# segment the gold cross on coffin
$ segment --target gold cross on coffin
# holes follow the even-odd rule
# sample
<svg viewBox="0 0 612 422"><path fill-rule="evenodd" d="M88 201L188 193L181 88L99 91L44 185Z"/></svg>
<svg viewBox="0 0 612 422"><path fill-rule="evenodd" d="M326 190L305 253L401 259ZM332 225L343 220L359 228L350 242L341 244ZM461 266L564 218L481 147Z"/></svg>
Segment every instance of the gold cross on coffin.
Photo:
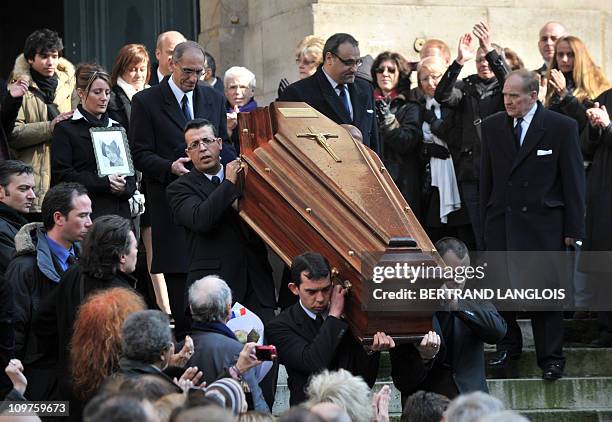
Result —
<svg viewBox="0 0 612 422"><path fill-rule="evenodd" d="M333 134L329 133L321 133L323 132L318 133L314 132L311 127L307 127L308 133L299 133L295 136L304 138L315 139L329 154L336 162L342 162L342 161L335 152L327 140L329 138L338 138L338 135Z"/></svg>

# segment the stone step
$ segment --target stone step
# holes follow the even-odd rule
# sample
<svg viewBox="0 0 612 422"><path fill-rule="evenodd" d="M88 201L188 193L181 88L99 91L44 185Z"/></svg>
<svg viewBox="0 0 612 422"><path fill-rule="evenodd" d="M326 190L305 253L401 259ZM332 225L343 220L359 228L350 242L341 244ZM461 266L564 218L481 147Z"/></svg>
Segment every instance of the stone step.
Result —
<svg viewBox="0 0 612 422"><path fill-rule="evenodd" d="M532 422L612 422L612 409L597 409L575 410L540 410L522 411L521 413ZM401 418L401 413L394 413L389 415L390 422L399 422Z"/></svg>
<svg viewBox="0 0 612 422"><path fill-rule="evenodd" d="M600 409L612 408L612 377L592 377L588 378L568 377L552 382L548 382L541 379L499 379L487 380L490 394L502 400L508 408L522 411L526 410L555 409L563 410ZM387 383L391 388L390 413L401 413L401 394L392 384L391 380L380 379L373 388L376 392ZM276 393L275 404L273 410L276 415L288 408L289 400L289 393L287 385L279 382Z"/></svg>
<svg viewBox="0 0 612 422"><path fill-rule="evenodd" d="M566 357L565 377L575 377L612 376L612 348L603 348L567 347L563 350ZM535 349L531 348L523 351L519 360L510 360L506 368L500 369L487 368L486 375L488 379L531 378L537 378L541 376L542 371L537 365ZM381 356L378 378L386 380L391 378L391 367L389 354L385 352ZM287 376L285 368L281 365L278 377L278 384L286 384L287 380ZM486 356L490 353L485 353L485 358Z"/></svg>

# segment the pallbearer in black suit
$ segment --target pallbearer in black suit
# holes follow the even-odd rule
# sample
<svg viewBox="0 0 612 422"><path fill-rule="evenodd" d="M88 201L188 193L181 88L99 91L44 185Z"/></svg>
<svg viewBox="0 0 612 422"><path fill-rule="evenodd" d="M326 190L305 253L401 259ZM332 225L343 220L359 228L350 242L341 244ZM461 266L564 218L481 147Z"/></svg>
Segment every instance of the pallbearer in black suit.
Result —
<svg viewBox="0 0 612 422"><path fill-rule="evenodd" d="M258 314L265 323L274 317L275 297L271 268L267 260L267 251L261 239L244 224L238 214L238 200L241 195L237 185L238 173L240 166L238 160L225 161L221 158L222 140L217 135L217 130L208 120L196 119L187 124L185 130L186 152L195 167L167 187L167 197L176 223L186 229L189 249L189 269L187 277L187 288L196 280L208 275L217 275L226 281L232 290L234 299Z"/></svg>
<svg viewBox="0 0 612 422"><path fill-rule="evenodd" d="M482 124L482 158L481 162L480 203L485 245L488 251L537 251L521 256L522 262L518 265L509 264L507 273L513 288L546 267L545 277L557 277L559 268L547 265L547 255L538 252L562 251L584 236L585 192L585 181L582 156L578 140L577 121L546 109L538 101L539 78L535 73L524 70L511 72L504 85L503 93L506 112L500 112L487 118ZM538 364L543 370L543 379L553 380L562 377L565 360L562 349L563 339L562 312L535 312L532 321ZM494 366L504 365L509 357L521 353L521 334L515 315L504 313L508 327L507 335L498 346L499 355L488 363ZM538 282L552 281L547 279Z"/></svg>
<svg viewBox="0 0 612 422"><path fill-rule="evenodd" d="M314 75L289 85L280 95L279 101L298 101L305 102L338 124L350 124L356 126L362 133L363 143L379 154L377 123L375 119L373 93L372 86L364 80L356 79L355 75L362 62L357 40L349 34L338 33L333 35L326 41L323 51L323 64L319 66Z"/></svg>
<svg viewBox="0 0 612 422"><path fill-rule="evenodd" d="M346 291L342 286L333 284L330 278L330 267L328 261L318 253L308 252L295 258L291 267L291 282L288 286L294 294L299 297L299 301L285 310L266 326L266 334L270 343L276 346L280 363L286 367L290 392L290 402L292 406L303 402L306 398L305 390L310 376L324 370L347 369L355 375L361 375L371 388L377 377L379 363L380 351L396 347L393 339L383 333L375 333L373 345L367 351L355 338L349 330L347 322L343 320L343 314Z"/></svg>
<svg viewBox="0 0 612 422"><path fill-rule="evenodd" d="M185 279L189 264L189 255L185 233L174 224L165 194L166 186L180 175L187 173L190 159L186 156L183 130L186 123L194 117L208 119L219 131L220 137L226 141L226 116L222 96L210 87L197 83L204 70L204 52L196 42L187 41L177 45L174 50L171 65L172 75L159 84L136 94L132 100L129 139L136 168L142 172L147 188L147 200L151 219L153 252L151 273L164 273L167 285L171 309L176 323L176 329L179 335L186 328L183 311L186 307L184 294ZM232 147L224 148L223 152L232 156Z"/></svg>

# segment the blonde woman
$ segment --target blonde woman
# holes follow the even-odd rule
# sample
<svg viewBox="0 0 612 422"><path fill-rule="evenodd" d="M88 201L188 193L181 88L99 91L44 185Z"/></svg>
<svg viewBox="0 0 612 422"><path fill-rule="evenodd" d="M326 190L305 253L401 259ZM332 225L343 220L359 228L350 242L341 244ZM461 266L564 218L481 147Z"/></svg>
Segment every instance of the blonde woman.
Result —
<svg viewBox="0 0 612 422"><path fill-rule="evenodd" d="M323 60L323 49L325 42L323 38L313 35L308 35L302 39L295 49L295 62L298 69L300 80L312 76L315 72L318 66L322 64ZM284 77L279 84L278 93L279 98L284 89L289 85L289 81Z"/></svg>

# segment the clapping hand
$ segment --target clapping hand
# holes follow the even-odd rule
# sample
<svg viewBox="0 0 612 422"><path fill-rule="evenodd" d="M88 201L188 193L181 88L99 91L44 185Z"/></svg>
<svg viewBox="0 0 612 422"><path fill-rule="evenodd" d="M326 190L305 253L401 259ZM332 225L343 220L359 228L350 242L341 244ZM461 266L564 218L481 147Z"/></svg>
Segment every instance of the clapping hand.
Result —
<svg viewBox="0 0 612 422"><path fill-rule="evenodd" d="M169 361L169 365L179 367L184 367L192 356L194 352L194 343L192 338L188 334L185 338L184 344L181 350L177 353L172 355Z"/></svg>
<svg viewBox="0 0 612 422"><path fill-rule="evenodd" d="M600 106L598 102L595 102L594 107L587 110L586 112L590 122L593 127L605 129L609 126L611 121L605 105Z"/></svg>
<svg viewBox="0 0 612 422"><path fill-rule="evenodd" d="M561 100L566 96L568 92L567 90L566 81L565 77L562 72L557 69L551 69L551 77L549 82Z"/></svg>
<svg viewBox="0 0 612 422"><path fill-rule="evenodd" d="M470 33L466 33L460 37L459 42L458 49L458 53L456 61L459 65L463 66L465 62L475 58L476 54L475 48L471 47L472 37Z"/></svg>
<svg viewBox="0 0 612 422"><path fill-rule="evenodd" d="M375 422L389 422L389 411L388 413L390 398L390 389L388 385L384 385L381 390L373 395L372 404Z"/></svg>
<svg viewBox="0 0 612 422"><path fill-rule="evenodd" d="M11 97L16 98L22 97L28 90L29 86L28 82L24 80L18 80L8 85L8 90L11 96Z"/></svg>
<svg viewBox="0 0 612 422"><path fill-rule="evenodd" d="M16 359L10 359L9 363L5 369L5 372L11 381L14 389L23 395L27 387L28 382L24 374L23 375L24 368L20 360Z"/></svg>
<svg viewBox="0 0 612 422"><path fill-rule="evenodd" d="M176 377L173 379L174 383L182 389L185 394L193 387L204 387L205 383L199 385L204 373L200 372L196 366L187 368L178 381Z"/></svg>

